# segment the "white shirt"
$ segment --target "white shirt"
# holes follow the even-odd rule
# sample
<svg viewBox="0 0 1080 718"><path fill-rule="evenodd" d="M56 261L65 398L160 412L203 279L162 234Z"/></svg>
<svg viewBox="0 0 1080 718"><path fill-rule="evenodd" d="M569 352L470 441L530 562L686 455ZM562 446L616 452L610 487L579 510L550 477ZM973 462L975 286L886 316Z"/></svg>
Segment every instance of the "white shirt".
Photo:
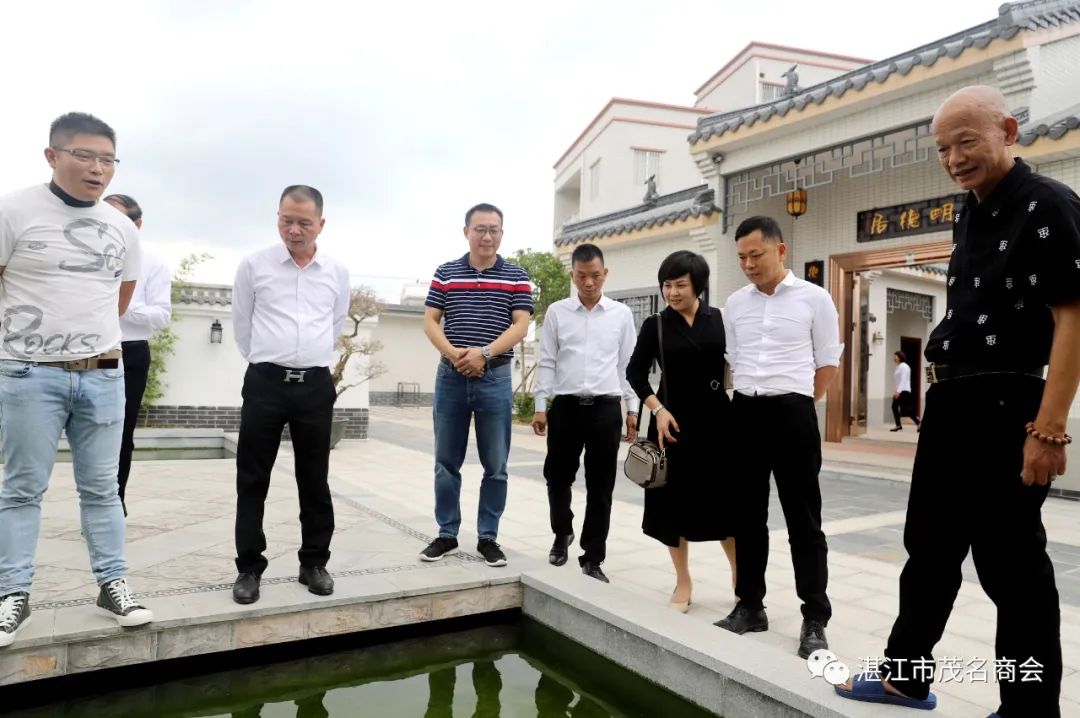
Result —
<svg viewBox="0 0 1080 718"><path fill-rule="evenodd" d="M63 361L92 357L118 347L121 340L118 305L121 282L138 280L140 268L140 248L138 230L128 217L108 203L100 201L89 207L71 207L51 192L48 185L41 184L0 197L0 266L5 267L0 282L0 358L27 361Z"/></svg>
<svg viewBox="0 0 1080 718"><path fill-rule="evenodd" d="M151 335L169 324L171 317L171 275L168 267L158 256L144 247L142 254L142 271L136 285L134 293L127 309L120 319L120 324L123 341L140 341L149 339Z"/></svg>
<svg viewBox="0 0 1080 718"><path fill-rule="evenodd" d="M822 288L798 278L789 270L771 295L764 294L752 283L736 291L728 298L724 313L727 358L733 369L734 390L748 396L795 393L813 397L815 370L827 366L839 366L843 345L839 340L838 314L829 294Z"/></svg>
<svg viewBox="0 0 1080 718"><path fill-rule="evenodd" d="M626 379L626 368L636 343L636 334L632 311L625 305L605 296L589 311L575 295L549 305L542 327L538 376L534 395L536 412L546 411L548 397L562 395L607 396L623 396L628 411L637 412L639 400Z"/></svg>
<svg viewBox="0 0 1080 718"><path fill-rule="evenodd" d="M232 302L234 336L243 357L250 363L268 362L291 368L328 367L334 360L335 342L342 332L350 304L350 289L348 273L345 267L319 251L305 268L298 267L283 242L247 256L240 263L234 284Z"/></svg>
<svg viewBox="0 0 1080 718"><path fill-rule="evenodd" d="M900 362L894 370L895 392L911 392L911 371L909 365L905 362Z"/></svg>

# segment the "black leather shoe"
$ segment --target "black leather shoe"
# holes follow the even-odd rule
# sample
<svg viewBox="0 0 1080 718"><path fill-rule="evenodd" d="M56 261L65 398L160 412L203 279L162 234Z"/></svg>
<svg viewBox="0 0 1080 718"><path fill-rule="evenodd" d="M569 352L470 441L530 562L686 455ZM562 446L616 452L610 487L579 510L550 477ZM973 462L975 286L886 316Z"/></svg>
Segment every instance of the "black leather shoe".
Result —
<svg viewBox="0 0 1080 718"><path fill-rule="evenodd" d="M800 641L798 653L799 658L807 659L815 651L821 649L828 649L828 643L825 634L825 626L821 621L813 620L804 620L802 624L800 636Z"/></svg>
<svg viewBox="0 0 1080 718"><path fill-rule="evenodd" d="M549 554L549 563L556 566L562 566L568 561L568 549L573 543L575 535L571 533L567 536L556 536Z"/></svg>
<svg viewBox="0 0 1080 718"><path fill-rule="evenodd" d="M753 610L738 604L727 617L716 622L713 625L740 635L749 632L760 632L768 630L768 619L764 609Z"/></svg>
<svg viewBox="0 0 1080 718"><path fill-rule="evenodd" d="M260 596L260 577L253 573L240 573L235 582L233 588L233 598L236 603L241 604L250 604L256 602Z"/></svg>
<svg viewBox="0 0 1080 718"><path fill-rule="evenodd" d="M588 561L586 561L581 565L582 573L593 578L601 581L605 583L611 583L603 572L600 564Z"/></svg>
<svg viewBox="0 0 1080 718"><path fill-rule="evenodd" d="M334 588L334 582L332 577L323 566L307 567L301 565L298 580L302 585L306 585L311 593L324 596L333 594Z"/></svg>

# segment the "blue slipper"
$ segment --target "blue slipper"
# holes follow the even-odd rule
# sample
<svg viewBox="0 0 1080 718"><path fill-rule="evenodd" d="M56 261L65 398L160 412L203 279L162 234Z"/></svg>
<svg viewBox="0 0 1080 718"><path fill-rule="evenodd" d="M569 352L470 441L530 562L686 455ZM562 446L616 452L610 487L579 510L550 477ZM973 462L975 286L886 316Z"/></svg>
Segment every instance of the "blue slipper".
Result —
<svg viewBox="0 0 1080 718"><path fill-rule="evenodd" d="M923 700L894 694L887 692L880 678L868 677L864 674L858 674L853 679L852 689L848 691L836 686L835 690L838 695L854 700L900 706L924 710L931 710L936 707L937 701L935 694L931 693Z"/></svg>

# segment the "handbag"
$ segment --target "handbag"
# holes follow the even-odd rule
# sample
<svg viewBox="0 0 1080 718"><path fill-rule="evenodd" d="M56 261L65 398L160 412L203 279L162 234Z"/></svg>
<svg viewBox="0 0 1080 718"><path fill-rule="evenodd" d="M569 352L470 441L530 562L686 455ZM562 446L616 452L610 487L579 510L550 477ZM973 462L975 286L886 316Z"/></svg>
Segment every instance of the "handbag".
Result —
<svg viewBox="0 0 1080 718"><path fill-rule="evenodd" d="M648 439L637 439L629 448L627 456L624 462L623 471L627 478L644 489L663 487L667 482L668 463L665 449L660 448L656 443ZM656 314L661 374L665 371L665 363L663 353L663 332L661 314ZM666 385L660 390L665 394L661 398L666 405Z"/></svg>

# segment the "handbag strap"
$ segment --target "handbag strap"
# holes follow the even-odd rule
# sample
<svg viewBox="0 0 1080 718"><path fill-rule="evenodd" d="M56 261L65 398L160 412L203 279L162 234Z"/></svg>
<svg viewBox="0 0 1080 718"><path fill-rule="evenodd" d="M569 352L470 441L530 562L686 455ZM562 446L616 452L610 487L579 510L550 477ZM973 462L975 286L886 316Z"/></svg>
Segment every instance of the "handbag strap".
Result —
<svg viewBox="0 0 1080 718"><path fill-rule="evenodd" d="M659 358L661 371L660 398L663 405L667 406L666 389L666 384L664 381L664 375L666 372L666 363L664 359L663 326L662 317L662 313L658 311L655 315L657 322L657 326L659 353Z"/></svg>

